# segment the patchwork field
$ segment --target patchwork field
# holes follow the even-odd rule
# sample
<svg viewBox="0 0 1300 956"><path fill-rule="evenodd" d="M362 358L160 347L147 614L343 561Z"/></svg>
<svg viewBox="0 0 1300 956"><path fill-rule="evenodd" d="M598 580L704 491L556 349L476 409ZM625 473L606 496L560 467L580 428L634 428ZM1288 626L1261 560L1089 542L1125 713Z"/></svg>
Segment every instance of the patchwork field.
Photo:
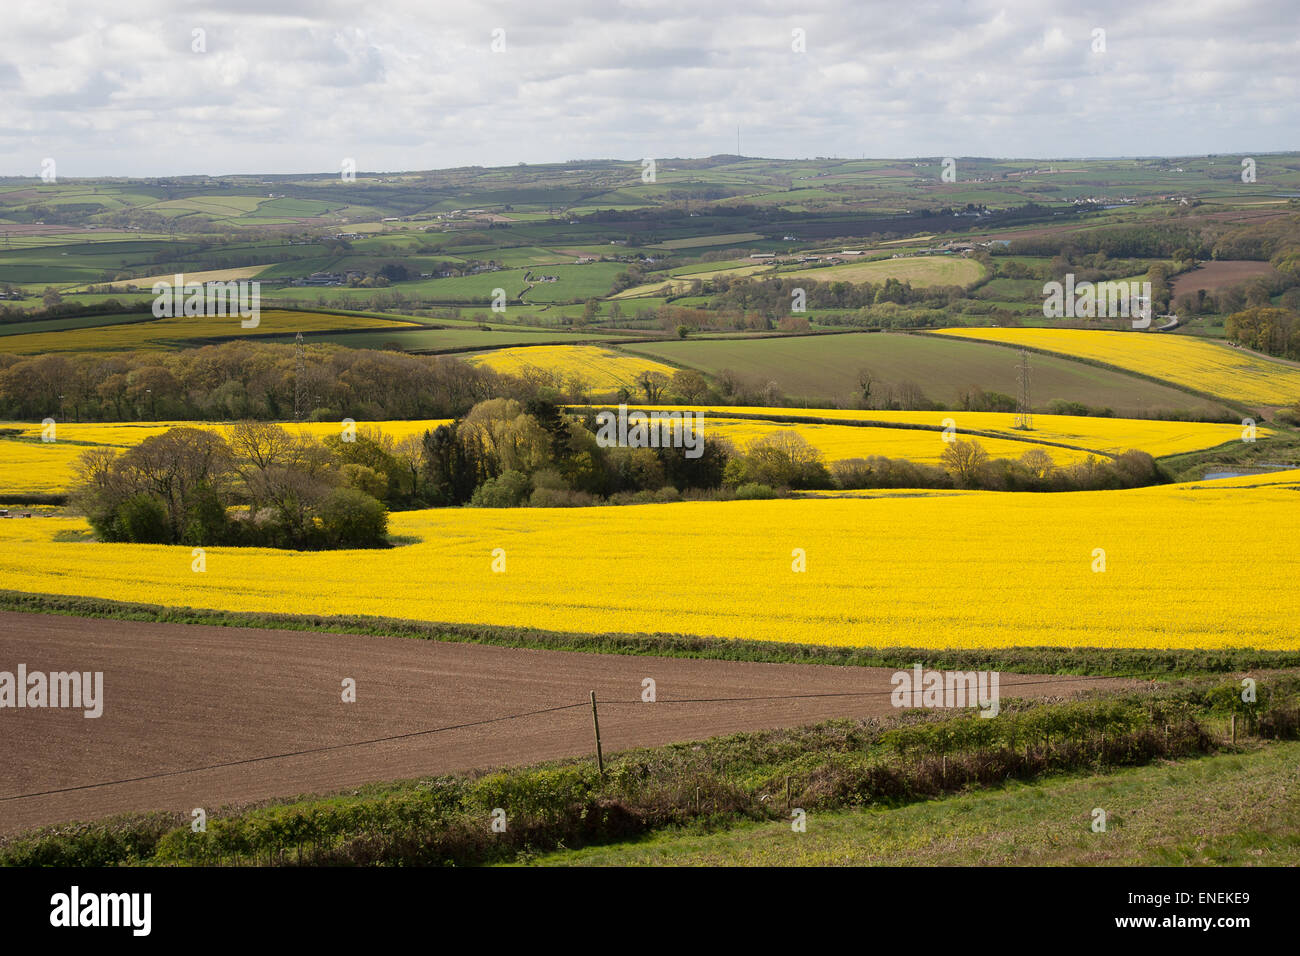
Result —
<svg viewBox="0 0 1300 956"><path fill-rule="evenodd" d="M959 403L960 393L973 386L1010 395L1017 394L1017 356L1006 349L970 337L881 333L840 334L753 339L703 339L627 345L625 351L710 373L727 369L762 382L773 381L789 397L823 405L828 399L847 403L859 396L858 371L869 368L879 383L896 385L909 381L917 384L929 399L951 405ZM1056 398L1112 408L1120 416L1136 417L1155 409L1204 409L1213 403L1160 383L1050 355L1036 355L1032 358L1034 399L1039 407Z"/></svg>
<svg viewBox="0 0 1300 956"><path fill-rule="evenodd" d="M821 452L827 462L845 459L879 456L937 465L945 448L942 432L916 429L866 427L847 425L802 423L798 424L710 416L705 419L704 435L726 439L742 449L755 441L781 431L793 431ZM1050 454L1056 464L1066 464L1086 458L1089 452L1009 439L978 437L980 443L993 458L1018 458L1033 447Z"/></svg>
<svg viewBox="0 0 1300 956"><path fill-rule="evenodd" d="M710 409L702 406L656 406L662 410L705 411L707 427L743 426L737 416L764 418L751 424L769 429L779 426L772 418L817 418L835 421L885 423L892 426L921 426L941 430L951 420L958 438L965 433L992 433L1009 439L995 446L996 439L978 438L991 455L1016 457L1032 445L1044 443L1077 446L1088 451L1115 454L1132 449L1144 451L1156 458L1211 448L1242 439L1242 428L1234 424L1165 421L1035 414L1033 431L1017 430L1013 414L963 411L923 412L737 406ZM916 431L906 427L872 427L850 426L846 429L870 434L855 442L850 436L844 439L847 447L867 447L877 441L917 448L919 456L912 460L937 460L938 452L927 447L941 436L935 431ZM813 442L812 434L841 435L840 426L803 423L791 426ZM1047 448L1059 461L1073 460L1069 449ZM1256 428L1257 440L1275 435L1271 429ZM874 451L892 457L913 457L888 451ZM847 454L833 455L815 441L831 457L854 457ZM1006 452L995 452L993 447L1004 448Z"/></svg>
<svg viewBox="0 0 1300 956"><path fill-rule="evenodd" d="M1021 645L1294 649L1300 597L1297 591L1300 472L1246 480L1070 494L971 493L948 496L718 502L574 509L446 509L394 514L391 531L419 542L384 551L289 553L260 549L209 548L206 573L192 572L190 548L60 540L87 528L79 518L0 521L0 577L10 589L202 608L269 612L371 614L425 620L592 632L664 632L851 646L998 647ZM1224 568L1268 567L1244 588ZM792 572L791 555L797 547L806 551L807 572ZM506 573L493 573L493 551L506 554ZM1096 572L1097 549L1104 549L1105 571Z"/></svg>
<svg viewBox="0 0 1300 956"><path fill-rule="evenodd" d="M954 328L939 331L945 336L994 342L1006 345L1023 346L1104 363L1240 402L1265 405L1285 405L1300 401L1300 367L1273 362L1232 347L1176 335L1067 329L1004 328Z"/></svg>
<svg viewBox="0 0 1300 956"><path fill-rule="evenodd" d="M184 344L202 344L204 340L234 337L242 335L293 334L297 332L334 331L349 329L408 329L412 324L398 320L336 314L267 309L260 312L259 323L255 328L243 329L239 316L217 317L186 317L154 319L146 313L139 316L142 320L113 325L108 324L87 328L6 336L0 339L0 350L14 354L41 354L53 352L125 351L172 348Z"/></svg>
<svg viewBox="0 0 1300 956"><path fill-rule="evenodd" d="M944 448L941 431L945 418L954 421L958 438L965 432L989 432L1001 437L975 436L992 457L1018 458L1031 448L1041 448L1058 464L1074 463L1092 453L1113 454L1136 448L1157 457L1202 450L1241 439L1241 428L1236 425L1037 415L1032 433L1014 429L1014 416L995 413L951 412L894 412L751 407L711 409L695 406L657 406L663 410L706 411L705 434L724 438L741 448L762 437L787 429L797 432L831 461L876 455L937 465ZM129 448L145 438L183 424L220 430L224 423L158 422L110 423L58 423L55 442L40 442L42 427L37 423L0 422L0 430L17 429L18 435L0 437L0 495L66 493L73 480L73 466L80 452L92 445ZM358 428L373 428L398 441L433 429L450 420L413 420L405 421L357 422ZM735 415L816 417L851 422L869 421L901 426L924 425L927 429L814 423L787 423ZM621 382L613 377L624 366L610 366L598 355L591 360L606 384L594 384L595 375L584 375L576 364L570 369L597 388L616 388ZM301 430L318 438L340 433L338 422L285 423L291 431ZM1257 429L1260 440L1274 435L1274 431ZM538 347L504 352L537 353ZM592 353L608 351L592 347Z"/></svg>
<svg viewBox="0 0 1300 956"><path fill-rule="evenodd" d="M676 276L638 285L608 297L612 300L636 299L681 294L690 290L693 282L698 281L704 282L720 276L744 277L771 271L771 263L742 265L685 273Z"/></svg>

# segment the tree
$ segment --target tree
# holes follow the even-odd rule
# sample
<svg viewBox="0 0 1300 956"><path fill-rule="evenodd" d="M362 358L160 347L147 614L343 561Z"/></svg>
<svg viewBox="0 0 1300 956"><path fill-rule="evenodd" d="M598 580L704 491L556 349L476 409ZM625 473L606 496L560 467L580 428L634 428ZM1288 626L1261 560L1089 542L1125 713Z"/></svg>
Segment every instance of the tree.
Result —
<svg viewBox="0 0 1300 956"><path fill-rule="evenodd" d="M222 437L209 429L181 426L144 439L141 443L127 450L114 464L123 471L134 491L150 493L162 502L167 512L172 544L183 540L188 514L198 505L198 497L218 493L227 486L230 467L230 449Z"/></svg>
<svg viewBox="0 0 1300 956"><path fill-rule="evenodd" d="M648 370L637 374L636 383L645 393L647 401L653 404L659 402L670 381L666 375L658 371Z"/></svg>
<svg viewBox="0 0 1300 956"><path fill-rule="evenodd" d="M695 404L703 400L710 390L709 382L702 374L697 371L689 369L683 369L675 372L671 378L671 390L687 404Z"/></svg>
<svg viewBox="0 0 1300 956"><path fill-rule="evenodd" d="M497 477L484 482L474 491L470 504L476 507L488 507L499 508L520 506L530 493L531 489L528 477L520 472L512 470L507 470Z"/></svg>
<svg viewBox="0 0 1300 956"><path fill-rule="evenodd" d="M864 367L859 369L857 373L857 381L862 400L864 407L870 407L872 388L875 382L875 377L873 372L869 369Z"/></svg>
<svg viewBox="0 0 1300 956"><path fill-rule="evenodd" d="M979 470L989 459L989 455L978 441L958 439L947 445L941 456L941 461L945 468L961 485L969 487L975 484Z"/></svg>
<svg viewBox="0 0 1300 956"><path fill-rule="evenodd" d="M342 487L333 489L321 502L318 513L321 532L329 546L377 545L384 543L387 534L388 520L387 511L378 499L355 488Z"/></svg>
<svg viewBox="0 0 1300 956"><path fill-rule="evenodd" d="M727 469L727 483L734 485L754 482L772 487L785 487L800 489L832 487L830 474L823 462L821 452L810 444L797 431L782 429L759 439L750 444L743 459L733 460Z"/></svg>
<svg viewBox="0 0 1300 956"><path fill-rule="evenodd" d="M1019 460L1031 477L1037 481L1044 481L1049 478L1054 470L1054 463L1049 453L1042 448L1034 447L1024 453Z"/></svg>
<svg viewBox="0 0 1300 956"><path fill-rule="evenodd" d="M430 494L436 503L447 504L463 504L469 501L478 482L479 470L478 464L471 459L466 443L459 437L457 424L453 423L425 432L422 441L425 457L424 474Z"/></svg>

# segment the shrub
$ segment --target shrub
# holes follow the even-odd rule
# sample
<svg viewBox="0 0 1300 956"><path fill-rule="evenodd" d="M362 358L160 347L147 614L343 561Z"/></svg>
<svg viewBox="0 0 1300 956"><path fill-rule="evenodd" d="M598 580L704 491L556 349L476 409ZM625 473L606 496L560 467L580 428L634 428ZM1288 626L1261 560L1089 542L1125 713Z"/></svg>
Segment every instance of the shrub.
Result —
<svg viewBox="0 0 1300 956"><path fill-rule="evenodd" d="M475 507L518 507L525 501L530 491L530 483L528 477L519 471L507 470L496 478L486 480L475 489L469 504Z"/></svg>
<svg viewBox="0 0 1300 956"><path fill-rule="evenodd" d="M529 505L533 507L587 507L595 504L595 498L589 493L577 490L543 487L535 489L529 499Z"/></svg>
<svg viewBox="0 0 1300 956"><path fill-rule="evenodd" d="M171 543L171 531L166 508L160 500L150 494L141 492L123 501L113 517L111 533L107 536L110 540L127 541L141 543Z"/></svg>
<svg viewBox="0 0 1300 956"><path fill-rule="evenodd" d="M333 489L320 505L318 512L321 532L330 546L368 546L383 542L387 533L388 516L385 507L376 499L354 488L341 487Z"/></svg>

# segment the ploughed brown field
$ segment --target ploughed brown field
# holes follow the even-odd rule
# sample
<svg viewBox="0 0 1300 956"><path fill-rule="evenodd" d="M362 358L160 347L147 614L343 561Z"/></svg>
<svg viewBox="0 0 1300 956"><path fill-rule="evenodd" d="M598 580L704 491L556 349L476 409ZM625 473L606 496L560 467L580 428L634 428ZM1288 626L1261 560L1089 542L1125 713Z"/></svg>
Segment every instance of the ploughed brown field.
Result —
<svg viewBox="0 0 1300 956"><path fill-rule="evenodd" d="M0 833L130 811L213 809L226 805L342 789L362 784L466 769L500 767L593 753L593 730L588 694L597 691L604 752L756 729L791 726L837 717L890 715L891 669L657 658L508 648L383 637L134 622L0 612L0 671L103 671L103 715L89 720L78 710L0 708ZM1069 696L1085 688L1131 686L1132 681L1003 674L1001 697ZM641 702L643 678L656 680L658 703ZM343 679L356 681L356 703L341 701ZM435 729L455 729L354 746L357 742ZM568 705L568 709L505 720L493 719Z"/></svg>
<svg viewBox="0 0 1300 956"><path fill-rule="evenodd" d="M1174 278L1171 287L1174 296L1203 289L1212 292L1240 283L1252 278L1271 275L1275 270L1268 261L1236 260L1223 260L1207 262L1190 271Z"/></svg>

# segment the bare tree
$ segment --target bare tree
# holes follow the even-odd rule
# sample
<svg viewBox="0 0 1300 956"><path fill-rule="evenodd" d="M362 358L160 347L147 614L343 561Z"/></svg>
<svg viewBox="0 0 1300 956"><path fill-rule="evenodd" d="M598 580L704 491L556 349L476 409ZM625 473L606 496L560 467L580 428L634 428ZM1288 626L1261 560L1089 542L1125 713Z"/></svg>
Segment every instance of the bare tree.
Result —
<svg viewBox="0 0 1300 956"><path fill-rule="evenodd" d="M989 460L989 455L978 441L959 439L947 445L941 456L941 460L946 469L957 479L960 484L968 486L973 484L981 466Z"/></svg>

